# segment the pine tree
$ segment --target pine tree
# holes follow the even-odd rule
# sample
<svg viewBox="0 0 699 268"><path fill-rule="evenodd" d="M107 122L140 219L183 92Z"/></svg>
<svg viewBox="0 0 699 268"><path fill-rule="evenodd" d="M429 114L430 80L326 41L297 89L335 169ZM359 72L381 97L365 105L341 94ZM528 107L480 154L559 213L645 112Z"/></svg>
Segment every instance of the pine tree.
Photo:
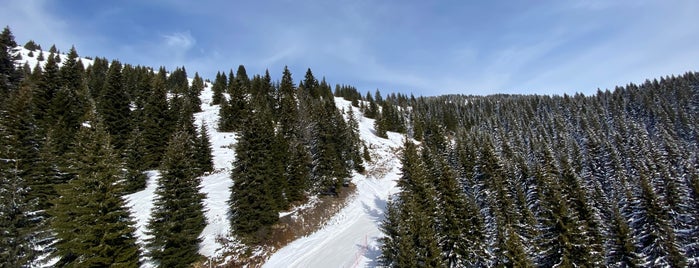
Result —
<svg viewBox="0 0 699 268"><path fill-rule="evenodd" d="M647 262L642 265L650 264L657 266L684 267L686 265L685 260L675 239L674 233L671 228L667 211L656 194L647 178L641 174L640 186L641 190L634 216L635 220L633 224L638 233L636 234L639 239L637 248Z"/></svg>
<svg viewBox="0 0 699 268"><path fill-rule="evenodd" d="M27 265L34 257L36 253L33 247L35 229L34 218L30 213L36 210L36 202L32 200L29 194L32 176L33 166L38 155L37 146L36 125L33 120L31 108L31 90L25 86L16 91L11 93L6 105L1 105L5 109L0 109L0 136L4 137L0 141L0 216L0 258L0 262L10 267L19 267Z"/></svg>
<svg viewBox="0 0 699 268"><path fill-rule="evenodd" d="M150 220L148 224L149 233L153 237L146 242L149 254L159 267L186 267L202 258L198 253L200 240L199 236L206 224L203 209L203 196L200 192L200 178L197 177L200 172L195 157L196 145L190 131L180 130L172 136L160 166L162 174L156 192L156 198Z"/></svg>
<svg viewBox="0 0 699 268"><path fill-rule="evenodd" d="M279 86L279 104L278 123L279 121L281 135L288 139L296 139L298 135L298 118L299 114L298 107L298 103L296 97L295 87L293 81L291 73L285 65L285 67L282 75L282 79Z"/></svg>
<svg viewBox="0 0 699 268"><path fill-rule="evenodd" d="M43 72L39 72L40 77L36 86L33 98L35 109L35 117L40 125L42 130L46 131L52 123L53 116L52 112L58 112L56 111L51 111L51 104L60 87L59 69L57 64L54 59L53 55L51 55L44 67Z"/></svg>
<svg viewBox="0 0 699 268"><path fill-rule="evenodd" d="M115 60L110 65L106 80L104 85L103 94L98 100L97 104L98 112L104 119L106 129L112 137L113 145L117 150L123 150L130 132L130 99L126 94L123 86L122 65L120 62Z"/></svg>
<svg viewBox="0 0 699 268"><path fill-rule="evenodd" d="M108 135L97 117L92 115L89 122L90 126L84 126L78 132L73 152L70 156L71 162L69 172L74 174L75 178L63 185L57 186L61 197L55 200L56 205L49 211L54 217L52 225L57 237L55 256L60 258L59 265L66 266L102 267L106 266L135 267L139 265L139 250L135 242L133 222L121 196L121 186L124 176L118 155L114 152L110 144Z"/></svg>
<svg viewBox="0 0 699 268"><path fill-rule="evenodd" d="M348 154L347 158L349 159L348 165L358 172L362 173L364 170L363 159L361 149L362 142L359 133L359 125L355 117L352 106L349 106L347 113L347 133L342 136L347 137L346 140L348 148Z"/></svg>
<svg viewBox="0 0 699 268"><path fill-rule="evenodd" d="M125 166L127 173L124 188L125 193L133 193L145 189L147 177L144 172L147 167L143 160L148 153L145 146L145 141L141 130L136 127L131 132L124 151Z"/></svg>
<svg viewBox="0 0 699 268"><path fill-rule="evenodd" d="M406 140L401 161L401 166L402 175L398 182L398 186L401 190L397 206L389 209L387 221L382 225L388 236L382 240L386 243L381 250L384 254L381 258L384 265L391 267L443 267L442 252L439 245L436 231L435 220L436 206L431 200L435 193L433 188L427 179L425 171L418 155L415 145ZM392 208L396 212L397 216L393 213Z"/></svg>
<svg viewBox="0 0 699 268"><path fill-rule="evenodd" d="M167 139L162 138L172 135L171 124L172 120L168 111L167 93L166 84L166 74L165 70L161 68L159 72L152 78L151 85L151 90L146 98L143 109L142 135L145 142L145 154L142 160L145 168L154 168L158 166L164 154L167 144Z"/></svg>
<svg viewBox="0 0 699 268"><path fill-rule="evenodd" d="M203 121L200 128L198 135L199 135L197 144L196 145L196 155L197 163L202 173L209 172L213 171L213 161L212 150L205 121Z"/></svg>
<svg viewBox="0 0 699 268"><path fill-rule="evenodd" d="M199 76L198 72L196 72L191 85L187 93L188 93L188 97L191 103L193 108L193 112L201 112L201 101L199 97L204 88L204 83L203 79Z"/></svg>
<svg viewBox="0 0 699 268"><path fill-rule="evenodd" d="M225 100L223 93L225 92L228 86L227 82L227 78L224 73L217 72L216 77L212 86L212 90L213 94L212 99L212 105L217 105L221 104L223 100Z"/></svg>
<svg viewBox="0 0 699 268"><path fill-rule="evenodd" d="M110 66L108 60L104 58L98 57L94 59L93 64L89 66L86 70L86 78L89 91L90 95L95 101L99 101L104 94L105 84L106 79Z"/></svg>
<svg viewBox="0 0 699 268"><path fill-rule="evenodd" d="M246 73L244 66L240 65L237 73L232 83L229 83L228 91L230 98L227 104L222 103L221 107L219 127L219 131L239 131L243 128L243 124L245 124L248 116L248 108L247 97L250 91L250 81ZM232 74L229 78L233 77Z"/></svg>
<svg viewBox="0 0 699 268"><path fill-rule="evenodd" d="M467 197L462 191L453 171L434 151L425 144L422 158L429 175L433 178L436 191L437 208L439 212L436 217L437 227L437 234L440 239L439 243L444 256L444 263L451 267L460 266L478 266L484 264L482 257L485 256L484 236L483 232L484 228L482 219L478 210L469 204Z"/></svg>
<svg viewBox="0 0 699 268"><path fill-rule="evenodd" d="M275 169L273 149L274 139L274 131L270 111L260 104L261 100L257 99L254 111L248 123L241 131L236 148L236 157L231 175L233 182L230 201L232 215L231 224L235 234L242 238L246 243L256 243L266 238L270 226L278 221L278 203L277 198L283 198L279 196L273 196L274 192L273 185L275 179L284 178L279 174L274 174Z"/></svg>
<svg viewBox="0 0 699 268"><path fill-rule="evenodd" d="M22 73L15 68L15 61L17 58L14 54L16 53L15 48L17 45L14 39L14 37L9 27L5 27L0 35L0 98L5 99L11 91L15 90L19 85L22 78Z"/></svg>

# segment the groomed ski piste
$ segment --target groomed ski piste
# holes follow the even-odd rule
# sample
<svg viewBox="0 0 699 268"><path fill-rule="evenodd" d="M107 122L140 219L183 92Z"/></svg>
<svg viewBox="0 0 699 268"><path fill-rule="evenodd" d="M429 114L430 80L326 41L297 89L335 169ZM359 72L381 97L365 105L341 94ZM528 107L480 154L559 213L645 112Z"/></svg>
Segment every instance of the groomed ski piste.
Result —
<svg viewBox="0 0 699 268"><path fill-rule="evenodd" d="M276 251L265 263L263 267L374 267L380 253L378 240L382 235L379 227L390 195L397 191L396 182L400 173L399 150L402 146L404 137L400 134L388 132L388 139L378 138L373 129L374 120L363 117L358 108L352 107L359 125L360 136L370 151L372 159L371 163L365 163L366 175L354 173L351 181L356 185L356 193L349 198L346 206L315 233L299 239ZM227 248L236 242L231 236L228 202L232 183L230 173L235 156L233 149L237 139L236 133L226 132L218 132L219 106L211 104L213 94L208 82L200 96L202 102L202 112L194 114L197 127L206 124L213 150L214 171L201 178L201 192L205 194L204 204L207 225L200 236L203 239L198 252L207 258L220 260ZM136 222L138 243L143 246L148 238L147 228L160 175L158 171L148 171L147 189L125 196L128 205ZM349 109L351 103L341 98L335 98L338 109ZM143 257L143 268L156 267L147 257Z"/></svg>

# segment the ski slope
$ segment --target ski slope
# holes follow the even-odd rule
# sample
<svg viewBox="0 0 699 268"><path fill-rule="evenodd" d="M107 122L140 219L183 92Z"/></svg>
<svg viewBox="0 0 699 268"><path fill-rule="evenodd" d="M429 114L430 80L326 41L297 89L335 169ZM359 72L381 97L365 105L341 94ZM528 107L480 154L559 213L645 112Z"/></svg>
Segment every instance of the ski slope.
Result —
<svg viewBox="0 0 699 268"><path fill-rule="evenodd" d="M398 149L402 147L404 137L396 133L388 133L389 139L378 138L374 133L373 120L362 117L360 111L353 107L353 112L358 118L360 134L362 139L370 149L372 157L372 163L366 163L367 175L354 174L352 180L357 187L356 193L342 210L337 214L320 230L308 236L299 239L280 249L271 256L263 267L372 267L377 265L377 259L380 254L378 239L383 236L379 228L389 196L397 191L396 181L400 175L400 162L398 156ZM340 98L335 99L339 109L350 107L350 103Z"/></svg>

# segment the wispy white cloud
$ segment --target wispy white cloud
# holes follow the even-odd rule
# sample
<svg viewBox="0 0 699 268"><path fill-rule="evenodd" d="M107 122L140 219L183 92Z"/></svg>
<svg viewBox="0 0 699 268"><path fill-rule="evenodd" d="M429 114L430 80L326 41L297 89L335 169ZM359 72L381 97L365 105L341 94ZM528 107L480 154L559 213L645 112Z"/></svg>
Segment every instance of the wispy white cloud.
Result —
<svg viewBox="0 0 699 268"><path fill-rule="evenodd" d="M196 44L196 40L192 36L190 31L186 31L182 32L177 32L169 34L163 35L163 40L166 46L171 49L181 52L185 52L189 50Z"/></svg>

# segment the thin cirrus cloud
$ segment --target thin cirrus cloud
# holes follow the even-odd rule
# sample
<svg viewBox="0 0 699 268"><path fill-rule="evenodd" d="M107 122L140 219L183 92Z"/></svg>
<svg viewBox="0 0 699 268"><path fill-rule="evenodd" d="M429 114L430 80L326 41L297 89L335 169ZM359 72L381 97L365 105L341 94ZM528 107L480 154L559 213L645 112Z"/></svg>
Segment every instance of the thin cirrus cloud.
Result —
<svg viewBox="0 0 699 268"><path fill-rule="evenodd" d="M384 92L396 91L418 95L515 93L556 94L582 92L586 94L631 82L640 83L645 79L697 70L699 53L694 44L699 43L699 17L691 13L699 9L699 2L686 0L656 1L627 1L575 0L526 2L508 1L471 2L467 1L319 1L315 0L256 2L204 1L94 1L58 2L39 0L9 0L0 12L3 22L11 27L20 43L32 39L45 46L55 43L62 51L74 44L81 55L96 55L131 63L157 67L162 65L170 69L181 65L210 79L218 71L226 71L244 63L251 75L269 70L277 78L284 66L289 66L297 82L309 67L319 78L326 77L328 82L354 85L364 92L380 89Z"/></svg>

